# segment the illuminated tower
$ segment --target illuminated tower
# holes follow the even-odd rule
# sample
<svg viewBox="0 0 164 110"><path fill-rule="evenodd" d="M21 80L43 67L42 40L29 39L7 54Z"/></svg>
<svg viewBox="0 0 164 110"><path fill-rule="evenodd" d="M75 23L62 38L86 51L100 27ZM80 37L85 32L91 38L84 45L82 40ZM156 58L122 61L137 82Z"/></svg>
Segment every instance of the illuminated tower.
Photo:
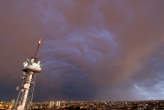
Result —
<svg viewBox="0 0 164 110"><path fill-rule="evenodd" d="M37 58L37 56L42 40L41 38L38 42L38 46L34 55L34 57L28 58L23 64L23 68L22 72L23 70L22 79L22 83L20 87L17 87L17 89L19 92L19 93L16 100L14 108L14 110L28 110L30 107L32 103L33 95L34 88L35 86L36 74L41 72L42 69L41 64L39 58Z"/></svg>

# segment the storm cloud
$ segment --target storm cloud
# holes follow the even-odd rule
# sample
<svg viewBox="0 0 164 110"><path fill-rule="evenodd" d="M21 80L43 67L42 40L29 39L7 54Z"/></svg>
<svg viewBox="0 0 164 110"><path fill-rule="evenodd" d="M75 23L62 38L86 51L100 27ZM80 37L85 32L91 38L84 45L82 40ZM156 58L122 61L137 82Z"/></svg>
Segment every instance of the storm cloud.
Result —
<svg viewBox="0 0 164 110"><path fill-rule="evenodd" d="M138 0L93 0L47 0L49 1L41 0L37 1L29 0L6 0L4 1L0 1L0 51L1 51L0 58L0 85L1 89L0 94L0 98L5 99L15 98L17 93L14 88L18 85L21 74L22 63L26 58L33 55L36 47L37 40L41 37L43 37L43 44L41 47L39 55L43 64L43 71L37 77L37 86L35 92L35 99L38 100L62 99L71 100L124 100L134 100L138 99L142 100L149 99L158 99L164 98L163 89L163 74L164 70L162 65L164 60L163 54L164 32L164 21L163 7L164 1L160 0L156 1L152 0L136 1ZM156 94L158 90L158 95Z"/></svg>

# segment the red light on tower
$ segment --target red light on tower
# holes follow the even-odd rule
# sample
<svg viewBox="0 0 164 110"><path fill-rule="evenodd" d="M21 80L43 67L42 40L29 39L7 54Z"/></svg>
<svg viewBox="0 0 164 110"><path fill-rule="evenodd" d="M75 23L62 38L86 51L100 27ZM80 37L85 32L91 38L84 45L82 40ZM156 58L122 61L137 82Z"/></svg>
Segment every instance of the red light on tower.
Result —
<svg viewBox="0 0 164 110"><path fill-rule="evenodd" d="M39 46L42 42L42 38L40 38L40 40L38 42Z"/></svg>

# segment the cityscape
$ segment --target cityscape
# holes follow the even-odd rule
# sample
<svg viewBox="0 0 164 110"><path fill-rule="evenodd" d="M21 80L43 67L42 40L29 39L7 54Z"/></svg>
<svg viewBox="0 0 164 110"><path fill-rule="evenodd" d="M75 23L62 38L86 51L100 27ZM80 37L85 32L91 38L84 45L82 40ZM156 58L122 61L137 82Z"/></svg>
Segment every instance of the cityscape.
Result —
<svg viewBox="0 0 164 110"><path fill-rule="evenodd" d="M52 101L38 102L33 102L33 104L31 105L29 110L164 110L164 101L160 100L144 101L54 101L50 100ZM9 102L5 102L1 101L0 104L0 110L11 110L13 109L15 100L13 100Z"/></svg>
<svg viewBox="0 0 164 110"><path fill-rule="evenodd" d="M0 110L164 110L164 0L0 0Z"/></svg>

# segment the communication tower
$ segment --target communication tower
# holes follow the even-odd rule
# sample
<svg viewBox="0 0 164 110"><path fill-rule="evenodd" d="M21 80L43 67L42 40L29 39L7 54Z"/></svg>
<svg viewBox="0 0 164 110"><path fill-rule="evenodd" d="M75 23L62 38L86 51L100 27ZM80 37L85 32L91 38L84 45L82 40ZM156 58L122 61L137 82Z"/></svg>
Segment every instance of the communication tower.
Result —
<svg viewBox="0 0 164 110"><path fill-rule="evenodd" d="M38 45L36 51L34 55L34 57L29 58L28 57L24 63L23 61L23 67L22 72L23 70L22 78L22 82L21 86L16 88L19 92L13 109L16 110L29 110L32 104L33 95L35 84L36 78L36 74L41 72L42 68L40 61L40 60L37 56L40 46L42 42L42 40L41 38L38 42Z"/></svg>

